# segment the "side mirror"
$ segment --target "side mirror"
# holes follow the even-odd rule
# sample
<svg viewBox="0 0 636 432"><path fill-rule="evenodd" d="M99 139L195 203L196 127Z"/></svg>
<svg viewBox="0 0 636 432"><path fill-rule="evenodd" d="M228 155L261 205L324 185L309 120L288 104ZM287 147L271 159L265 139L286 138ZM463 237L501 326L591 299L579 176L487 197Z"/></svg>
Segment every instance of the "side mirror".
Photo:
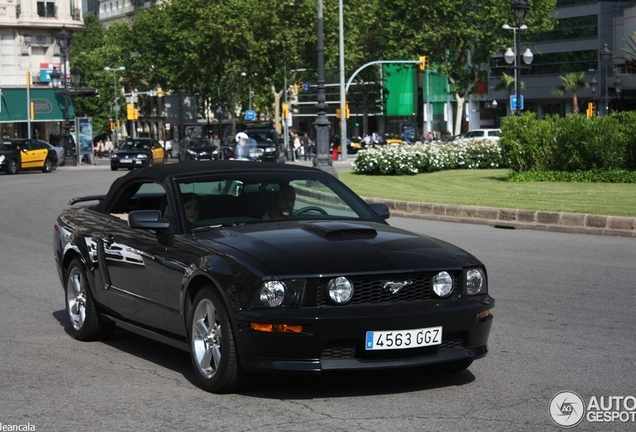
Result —
<svg viewBox="0 0 636 432"><path fill-rule="evenodd" d="M386 220L390 218L390 211L388 207L385 203L379 203L376 202L367 204L381 217Z"/></svg>
<svg viewBox="0 0 636 432"><path fill-rule="evenodd" d="M131 211L128 216L128 225L132 228L151 229L158 230L167 229L171 226L169 220L162 217L161 211L157 210L138 210L136 211Z"/></svg>

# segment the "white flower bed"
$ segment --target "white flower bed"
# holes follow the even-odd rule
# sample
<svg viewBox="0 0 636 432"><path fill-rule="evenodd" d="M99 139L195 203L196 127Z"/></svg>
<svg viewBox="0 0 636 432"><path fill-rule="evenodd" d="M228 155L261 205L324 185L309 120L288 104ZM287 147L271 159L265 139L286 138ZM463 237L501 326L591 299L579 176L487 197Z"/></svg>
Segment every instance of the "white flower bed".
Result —
<svg viewBox="0 0 636 432"><path fill-rule="evenodd" d="M353 164L353 172L361 174L390 175L414 175L420 173L437 171L447 169L457 169L502 168L508 166L503 161L501 150L496 140L486 139L475 140L477 139L464 140L460 139L447 143L440 143L405 145L387 145L373 147L359 151Z"/></svg>

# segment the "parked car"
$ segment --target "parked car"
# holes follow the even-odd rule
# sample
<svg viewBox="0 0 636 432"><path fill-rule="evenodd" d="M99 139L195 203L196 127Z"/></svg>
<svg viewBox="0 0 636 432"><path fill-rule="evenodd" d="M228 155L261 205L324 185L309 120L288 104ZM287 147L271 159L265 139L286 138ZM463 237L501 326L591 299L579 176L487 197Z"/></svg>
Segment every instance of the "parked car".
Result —
<svg viewBox="0 0 636 432"><path fill-rule="evenodd" d="M195 161L212 160L214 152L216 148L210 140L205 138L188 138L181 140L178 152L178 160L181 162L193 160Z"/></svg>
<svg viewBox="0 0 636 432"><path fill-rule="evenodd" d="M389 226L389 208L383 203L366 203L332 174L310 167L236 161L182 162L133 171L115 180L106 194L73 199L56 221L53 240L55 261L65 298L70 335L81 341L102 340L117 326L189 352L198 384L208 392L229 392L246 383L251 372L315 373L433 365L449 372L463 371L476 359L486 356L495 302L488 292L487 268L473 255L444 241Z"/></svg>
<svg viewBox="0 0 636 432"><path fill-rule="evenodd" d="M167 163L167 156L165 151L158 141L150 138L129 138L119 142L119 146L111 153L110 162L111 170L117 171L120 168L126 168L130 169L148 167L158 164Z"/></svg>
<svg viewBox="0 0 636 432"><path fill-rule="evenodd" d="M462 135L462 139L492 139L497 140L499 139L500 129L474 129L476 130L471 130Z"/></svg>
<svg viewBox="0 0 636 432"><path fill-rule="evenodd" d="M49 173L57 168L58 160L58 155L56 149L52 146L44 141L36 139L13 139L11 140L3 140L0 149L0 170L10 174L15 174L22 170L41 170L42 172Z"/></svg>
<svg viewBox="0 0 636 432"><path fill-rule="evenodd" d="M63 147L59 146L55 146L45 141L41 140L38 141L41 141L46 146L51 149L55 151L57 155L57 163L53 168L54 171L58 166L63 166L65 162L64 150Z"/></svg>

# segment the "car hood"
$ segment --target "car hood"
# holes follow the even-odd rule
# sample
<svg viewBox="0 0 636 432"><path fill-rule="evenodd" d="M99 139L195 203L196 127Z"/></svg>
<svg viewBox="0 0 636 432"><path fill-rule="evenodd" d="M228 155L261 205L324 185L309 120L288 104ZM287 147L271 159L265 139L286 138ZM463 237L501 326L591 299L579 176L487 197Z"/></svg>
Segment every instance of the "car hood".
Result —
<svg viewBox="0 0 636 432"><path fill-rule="evenodd" d="M267 267L276 275L317 275L392 272L408 270L441 269L457 269L467 265L481 264L476 258L467 252L441 240L419 235L383 224L339 221L319 222L298 222L284 221L225 228L196 234L202 243L209 241L217 242L248 255Z"/></svg>
<svg viewBox="0 0 636 432"><path fill-rule="evenodd" d="M187 150L196 153L211 153L217 149L214 147L191 147Z"/></svg>

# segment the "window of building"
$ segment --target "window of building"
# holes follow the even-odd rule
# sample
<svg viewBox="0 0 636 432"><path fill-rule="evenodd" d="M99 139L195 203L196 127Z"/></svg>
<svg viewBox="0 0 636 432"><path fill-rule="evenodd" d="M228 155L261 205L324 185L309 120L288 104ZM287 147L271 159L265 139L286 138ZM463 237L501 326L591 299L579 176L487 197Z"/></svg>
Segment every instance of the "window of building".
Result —
<svg viewBox="0 0 636 432"><path fill-rule="evenodd" d="M54 17L56 16L55 12L56 8L55 6L55 2L51 0L37 1L37 12L39 17Z"/></svg>

